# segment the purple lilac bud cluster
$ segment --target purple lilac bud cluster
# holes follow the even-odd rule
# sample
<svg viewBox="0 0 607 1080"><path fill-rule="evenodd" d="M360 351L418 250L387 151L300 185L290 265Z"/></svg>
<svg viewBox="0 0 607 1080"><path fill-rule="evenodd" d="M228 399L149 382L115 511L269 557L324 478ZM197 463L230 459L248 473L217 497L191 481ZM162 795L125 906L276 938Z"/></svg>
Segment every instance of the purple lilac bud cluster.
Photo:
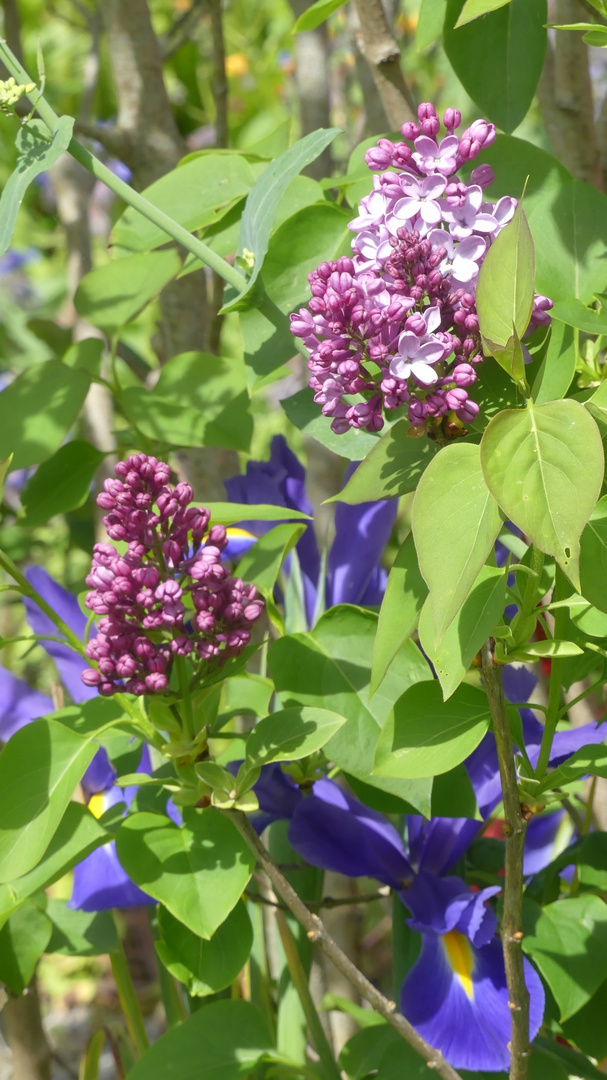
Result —
<svg viewBox="0 0 607 1080"><path fill-rule="evenodd" d="M441 124L433 105L426 103L418 108L419 124L408 122L401 129L405 141L396 143L384 138L366 154L366 162L377 174L372 192L361 201L358 216L348 225L355 234L352 256L321 264L309 277L312 297L307 307L291 316L291 331L303 340L309 352L310 385L324 414L332 418L331 429L340 434L353 427L376 433L384 426L383 411L407 406L409 422L418 426L452 412L463 424L474 420L479 406L468 397L468 389L476 380L476 367L483 359L474 294L480 266L491 243L515 213L517 200L506 196L494 204L484 200L483 189L494 181L492 167L484 163L473 170L468 185L459 179L456 173L495 140L495 126L478 119L459 136L454 133L461 123L459 110L447 109L442 120L447 134L437 142ZM551 300L536 295L529 331L550 322Z"/></svg>
<svg viewBox="0 0 607 1080"><path fill-rule="evenodd" d="M123 690L136 695L163 693L168 687L174 656L188 656L199 674L210 664L221 664L240 653L249 641L251 626L260 617L264 604L255 586L230 576L220 557L227 543L225 526L210 526L210 510L192 505L193 490L187 483L169 484L170 467L154 458L138 452L115 466L116 479L106 480L96 502L109 513L103 519L110 539L122 543L123 553L109 543L95 544L91 571L85 581L92 591L87 594L85 606L101 617L97 635L86 645L86 655L98 665L83 672L82 681L106 696Z"/></svg>

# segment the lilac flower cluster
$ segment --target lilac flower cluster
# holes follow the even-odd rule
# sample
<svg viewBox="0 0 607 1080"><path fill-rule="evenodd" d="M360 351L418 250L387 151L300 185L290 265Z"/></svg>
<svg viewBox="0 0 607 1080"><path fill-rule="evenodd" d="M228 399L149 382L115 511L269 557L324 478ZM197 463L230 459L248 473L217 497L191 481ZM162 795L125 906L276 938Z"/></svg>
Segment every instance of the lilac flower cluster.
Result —
<svg viewBox="0 0 607 1080"><path fill-rule="evenodd" d="M96 543L91 570L85 582L93 589L86 596L86 607L101 617L97 635L86 646L86 655L98 665L82 672L82 681L105 695L125 690L136 695L161 693L167 689L174 656L189 656L199 669L211 663L221 664L241 652L250 639L250 629L264 607L256 587L230 576L220 557L227 543L226 530L221 524L209 528L210 510L191 505L193 492L187 483L169 484L170 467L140 452L115 465L116 479L107 479L96 503L108 512L104 520L109 538L127 546L122 555L112 544Z"/></svg>
<svg viewBox="0 0 607 1080"><path fill-rule="evenodd" d="M422 104L418 109L419 125L408 121L402 128L404 143L381 139L365 156L370 169L383 171L374 177L374 190L360 202L359 214L351 223L353 256L321 264L309 277L312 295L308 307L291 316L291 331L303 340L310 353L310 384L325 415L332 417L332 429L340 434L355 426L374 433L384 426L383 411L407 405L409 421L416 426L452 412L463 424L474 420L479 406L468 398L468 389L477 379L475 368L483 359L474 291L480 266L491 243L515 213L516 199L504 196L495 204L484 201L483 189L493 182L493 169L487 163L474 169L468 185L457 178L458 171L495 140L495 126L478 119L458 137L454 133L461 123L460 111L447 108L443 120L447 135L437 143L440 122L432 104ZM549 322L550 299L536 295L530 329Z"/></svg>

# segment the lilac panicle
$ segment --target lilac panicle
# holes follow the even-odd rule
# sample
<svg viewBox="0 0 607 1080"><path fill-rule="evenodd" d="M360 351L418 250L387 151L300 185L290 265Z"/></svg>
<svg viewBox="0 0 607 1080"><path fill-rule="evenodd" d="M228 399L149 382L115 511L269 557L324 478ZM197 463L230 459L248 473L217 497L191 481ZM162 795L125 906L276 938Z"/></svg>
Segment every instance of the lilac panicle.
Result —
<svg viewBox="0 0 607 1080"><path fill-rule="evenodd" d="M254 586L232 577L220 559L227 542L225 526L210 526L210 510L192 504L193 491L187 483L169 484L170 466L140 452L115 465L116 479L106 480L96 502L107 512L104 521L109 538L127 546L122 554L110 543L95 544L91 571L86 580L92 591L87 594L85 606L101 617L97 636L88 643L85 654L98 665L82 672L82 681L106 696L123 690L138 695L161 693L167 689L174 656L188 656L200 673L239 654L250 640L250 629L263 610L263 602Z"/></svg>
<svg viewBox="0 0 607 1080"><path fill-rule="evenodd" d="M368 167L377 171L372 192L361 201L358 215L348 225L356 235L352 243L353 255L319 265L309 276L312 297L307 307L291 315L291 328L309 350L310 385L324 415L330 417L332 430L340 435L352 427L377 432L384 426L384 412L406 407L411 425L435 425L448 416L461 424L471 423L480 409L467 392L477 378L475 368L483 360L475 300L477 275L488 248L515 213L516 199L504 196L494 204L484 200L483 189L493 182L493 170L487 163L474 167L468 185L458 178L459 170L495 141L495 126L479 118L459 136L454 133L461 123L460 111L447 108L443 122L447 134L439 140L440 122L432 103L423 103L418 110L419 123L407 122L402 126L403 143L383 138L365 154ZM551 300L537 295L527 334L540 325L548 325Z"/></svg>

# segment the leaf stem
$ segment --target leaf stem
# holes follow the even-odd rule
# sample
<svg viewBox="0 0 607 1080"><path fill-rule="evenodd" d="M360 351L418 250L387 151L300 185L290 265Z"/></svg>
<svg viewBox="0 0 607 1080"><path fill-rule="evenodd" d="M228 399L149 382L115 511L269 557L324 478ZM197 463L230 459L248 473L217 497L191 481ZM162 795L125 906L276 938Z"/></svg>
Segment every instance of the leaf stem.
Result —
<svg viewBox="0 0 607 1080"><path fill-rule="evenodd" d="M561 704L563 669L564 662L563 658L552 658L551 662L548 701L544 727L538 760L535 772L535 778L540 781L544 778L548 765L554 737L558 721L561 714ZM555 612L554 621L554 635L557 641L566 637L565 623L567 618L567 609L559 609Z"/></svg>
<svg viewBox="0 0 607 1080"><path fill-rule="evenodd" d="M307 977L298 952L297 946L283 910L276 910L276 920L285 955L288 968L303 1009L315 1049L317 1051L325 1080L341 1080L340 1073L319 1016L310 993Z"/></svg>
<svg viewBox="0 0 607 1080"><path fill-rule="evenodd" d="M245 815L237 811L221 811L232 820L250 848L255 854L273 886L306 931L308 938L320 947L338 969L370 1005L395 1028L398 1032L443 1080L462 1080L460 1074L446 1062L441 1053L429 1044L396 1008L395 1003L386 998L355 966L328 933L321 920L308 909L276 865Z"/></svg>
<svg viewBox="0 0 607 1080"><path fill-rule="evenodd" d="M121 1007L137 1057L142 1057L149 1047L149 1043L139 1001L136 995L132 979L120 937L119 928L117 924L118 940L118 950L110 954L111 965L118 992ZM113 921L117 922L115 912Z"/></svg>
<svg viewBox="0 0 607 1080"><path fill-rule="evenodd" d="M500 669L493 659L493 643L490 638L483 646L481 652L483 682L488 697L496 742L504 809L504 828L506 853L505 862L504 900L501 934L512 1023L510 1080L527 1080L529 1059L529 996L525 981L522 950L523 929L522 924L523 867L526 821L520 804L511 732L507 714Z"/></svg>

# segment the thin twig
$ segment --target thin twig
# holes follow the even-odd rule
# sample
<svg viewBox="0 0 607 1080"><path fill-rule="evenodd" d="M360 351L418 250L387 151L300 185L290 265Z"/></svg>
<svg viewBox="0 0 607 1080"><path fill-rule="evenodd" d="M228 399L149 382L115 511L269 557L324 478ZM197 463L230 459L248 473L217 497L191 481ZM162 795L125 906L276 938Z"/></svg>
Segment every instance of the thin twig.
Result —
<svg viewBox="0 0 607 1080"><path fill-rule="evenodd" d="M246 816L242 812L224 811L236 826L250 848L258 859L274 888L306 931L308 937L313 943L317 944L358 992L383 1018L389 1022L443 1080L462 1080L460 1074L444 1060L442 1053L431 1046L397 1010L395 1003L387 999L355 966L328 933L318 916L310 911L274 863Z"/></svg>
<svg viewBox="0 0 607 1080"><path fill-rule="evenodd" d="M504 808L505 862L504 903L501 932L512 1025L510 1080L527 1080L529 1057L529 995L525 981L522 947L523 856L527 823L520 804L514 760L513 746L499 666L493 659L493 642L490 638L482 647L481 654L483 679L489 702L497 750Z"/></svg>
<svg viewBox="0 0 607 1080"><path fill-rule="evenodd" d="M386 898L389 893L389 888L384 890L367 893L351 897L324 897L319 900L301 900L311 910L324 908L331 909L344 906L358 905ZM253 902L276 908L282 911L290 910L288 904L270 898L250 890L245 890L245 895Z"/></svg>

